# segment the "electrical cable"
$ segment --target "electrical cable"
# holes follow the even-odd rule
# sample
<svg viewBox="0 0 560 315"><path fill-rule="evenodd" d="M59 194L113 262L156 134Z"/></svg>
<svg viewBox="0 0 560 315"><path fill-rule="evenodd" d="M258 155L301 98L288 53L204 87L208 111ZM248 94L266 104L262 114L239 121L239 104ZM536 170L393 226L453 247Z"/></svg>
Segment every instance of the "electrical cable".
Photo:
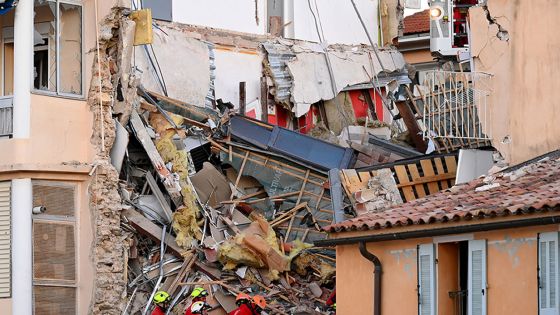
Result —
<svg viewBox="0 0 560 315"><path fill-rule="evenodd" d="M378 49L376 44L372 40L368 30L354 1L355 0L350 0L358 17L370 43L372 47L378 61L382 69L382 72L386 74L386 69L383 64L379 55ZM371 84L380 97L383 104L387 110L388 110L392 117L395 117L390 107L387 103L388 102L385 96L381 92L379 86L379 79L377 74L373 66L372 67L373 77L370 77ZM400 124L396 124L399 131L401 130ZM375 78L375 83L374 81Z"/></svg>
<svg viewBox="0 0 560 315"><path fill-rule="evenodd" d="M157 67L161 76L161 78L162 84L164 88L165 96L168 96L167 92L167 88L165 80L156 54L153 48L153 44L149 44L151 50L153 55L156 62Z"/></svg>
<svg viewBox="0 0 560 315"><path fill-rule="evenodd" d="M330 59L329 56L328 50L321 45L323 50L324 54L331 83L331 87L333 94L333 99L336 108L339 114L343 117L345 125L348 135L350 134L349 131L350 120L341 108L336 98L338 93ZM324 43L324 33L322 34L319 27L318 22L319 18L315 15L315 13L312 8L311 1L312 0L308 0L308 6L311 12L314 19L314 22L318 38L321 43ZM316 4L317 14L318 16L318 8Z"/></svg>
<svg viewBox="0 0 560 315"><path fill-rule="evenodd" d="M105 121L102 100L102 79L100 54L99 33L99 23L95 23L96 25L96 44L98 76L99 92L98 96L100 121L101 125L101 152L105 152L105 136L104 119ZM98 2L99 1L95 0L94 4L95 14L95 20L99 22L98 15Z"/></svg>
<svg viewBox="0 0 560 315"><path fill-rule="evenodd" d="M152 44L143 45L144 50L150 64L155 73L156 78L164 95L168 97L168 93L166 84L163 73L160 66L159 61L156 54ZM140 0L139 7L136 1L132 2L134 9L137 10L138 8L143 9L143 4L142 0ZM147 46L149 45L150 49L149 51ZM153 53L153 60L151 55ZM150 50L152 51L150 55ZM154 23L151 24L154 25Z"/></svg>

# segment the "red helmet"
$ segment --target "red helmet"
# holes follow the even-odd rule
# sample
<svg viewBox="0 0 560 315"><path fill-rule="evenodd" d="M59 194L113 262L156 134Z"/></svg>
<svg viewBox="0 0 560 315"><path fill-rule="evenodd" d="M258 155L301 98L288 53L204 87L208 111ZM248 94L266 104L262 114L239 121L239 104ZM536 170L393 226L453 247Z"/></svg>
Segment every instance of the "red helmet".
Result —
<svg viewBox="0 0 560 315"><path fill-rule="evenodd" d="M265 298L263 296L259 295L255 295L253 298L253 303L258 307L261 309L263 309L265 308L267 304Z"/></svg>
<svg viewBox="0 0 560 315"><path fill-rule="evenodd" d="M242 292L240 292L236 297L236 303L239 307L242 304L246 304L250 302L251 301L251 297L249 295Z"/></svg>

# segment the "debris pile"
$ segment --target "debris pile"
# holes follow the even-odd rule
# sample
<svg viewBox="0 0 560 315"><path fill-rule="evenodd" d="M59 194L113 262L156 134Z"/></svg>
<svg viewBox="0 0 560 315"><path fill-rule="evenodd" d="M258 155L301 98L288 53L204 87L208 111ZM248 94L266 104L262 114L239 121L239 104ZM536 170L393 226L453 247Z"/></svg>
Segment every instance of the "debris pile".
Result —
<svg viewBox="0 0 560 315"><path fill-rule="evenodd" d="M235 296L239 292L262 295L267 299L267 312L274 314L329 312L326 301L334 289L335 277L335 251L331 248L317 248L312 245L313 241L326 238L323 227L332 223L336 214L343 219L350 216L351 203L344 193L331 200L329 170L351 168L356 160L356 151L232 113L226 107L220 112L187 104L147 90L140 86L127 125L117 124L117 137L112 151L123 156L111 156L114 166L121 170L119 189L125 208L122 215L122 228L127 233L129 242L127 282L128 299L125 314L146 314L151 312L153 295L160 290L170 293L172 301L167 314L184 314L186 306L190 304L189 294L195 286L205 288L209 294L210 314L223 314L236 309Z"/></svg>

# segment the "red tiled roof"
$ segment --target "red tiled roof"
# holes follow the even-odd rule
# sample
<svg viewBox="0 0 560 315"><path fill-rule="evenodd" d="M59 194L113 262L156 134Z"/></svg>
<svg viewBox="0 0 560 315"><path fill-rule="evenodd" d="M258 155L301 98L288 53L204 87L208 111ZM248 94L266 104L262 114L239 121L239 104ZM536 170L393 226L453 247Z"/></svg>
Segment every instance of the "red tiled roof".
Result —
<svg viewBox="0 0 560 315"><path fill-rule="evenodd" d="M477 179L465 184L456 186L429 196L389 208L383 211L375 213L369 213L359 217L325 227L327 232L337 232L380 229L403 226L429 224L439 222L443 222L511 215L520 215L528 213L553 210L560 206L560 157L549 157L513 171L496 174Z"/></svg>
<svg viewBox="0 0 560 315"><path fill-rule="evenodd" d="M409 16L405 17L403 22L404 26L403 34L406 35L411 34L426 33L430 31L430 22L429 9L422 11Z"/></svg>

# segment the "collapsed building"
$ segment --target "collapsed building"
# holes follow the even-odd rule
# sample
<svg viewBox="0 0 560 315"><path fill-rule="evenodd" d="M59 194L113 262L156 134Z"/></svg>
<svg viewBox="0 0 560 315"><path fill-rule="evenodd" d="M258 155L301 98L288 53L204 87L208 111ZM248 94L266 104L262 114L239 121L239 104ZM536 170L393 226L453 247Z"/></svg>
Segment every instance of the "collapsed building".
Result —
<svg viewBox="0 0 560 315"><path fill-rule="evenodd" d="M173 295L173 313L183 313L193 286L206 287L212 314L222 314L235 308L235 293L263 294L268 301L268 313L312 314L329 312L326 300L336 287L336 248L312 245L328 241L327 227L355 217L370 216L393 206L429 196L531 154L544 153L556 145L555 139L536 139L538 152L529 153L517 144L518 134L509 135L501 124L497 103L491 75L459 70L427 72L420 83L400 52L389 46L400 33L403 8L400 1L323 1L240 1L233 7L227 0L196 4L182 1L67 1L10 1L0 17L3 27L2 99L0 105L0 165L0 307L10 313L27 314L76 313L129 314L148 313L155 290L164 289ZM474 65L489 69L500 67L482 43ZM483 19L490 6L472 8L475 18L503 30L497 19ZM519 119L511 116L509 125L517 125ZM497 153L491 146L506 148ZM506 50L500 42L491 45Z"/></svg>

